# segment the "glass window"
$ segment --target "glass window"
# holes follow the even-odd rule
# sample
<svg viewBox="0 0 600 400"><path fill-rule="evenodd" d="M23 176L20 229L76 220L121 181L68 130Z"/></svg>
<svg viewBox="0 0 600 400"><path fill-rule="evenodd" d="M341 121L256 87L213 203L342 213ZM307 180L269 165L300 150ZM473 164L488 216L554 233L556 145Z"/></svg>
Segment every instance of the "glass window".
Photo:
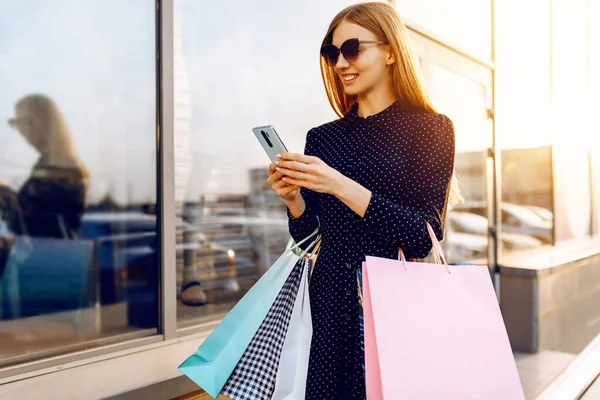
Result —
<svg viewBox="0 0 600 400"><path fill-rule="evenodd" d="M553 156L554 176L555 238L555 242L584 238L590 234L591 206L590 170L588 138L597 135L597 130L593 115L597 109L591 106L588 96L590 58L589 57L587 1L552 0L551 26L552 30L552 125L554 136Z"/></svg>
<svg viewBox="0 0 600 400"><path fill-rule="evenodd" d="M433 58L440 58L428 66L430 90L433 102L438 111L450 117L454 123L456 139L456 150L455 167L461 192L465 199L465 203L457 204L447 215L445 239L443 244L448 257L448 261L453 263L476 262L486 263L488 244L488 223L486 190L487 184L486 166L487 148L491 146L491 124L487 117L488 84L468 75L469 69L464 70L450 59L438 57ZM461 94L460 101L456 101L456 92Z"/></svg>
<svg viewBox="0 0 600 400"><path fill-rule="evenodd" d="M589 19L589 40L590 62L589 67L593 104L597 105L600 104L600 3L596 1L589 1L589 11L588 15Z"/></svg>
<svg viewBox="0 0 600 400"><path fill-rule="evenodd" d="M592 219L591 226L593 235L600 236L600 147L598 143L594 143L590 149L590 167L591 181Z"/></svg>
<svg viewBox="0 0 600 400"><path fill-rule="evenodd" d="M231 4L220 1L176 0L175 5L175 33L174 42L176 120L175 129L175 177L177 214L180 219L177 240L177 315L179 328L217 317L231 308L283 252L289 237L285 205L266 184L269 159L253 135L252 127L273 124L290 151L303 152L307 130L336 118L325 95L319 69L319 48L332 17L354 1L343 0L322 2L314 0L303 2L301 8L297 3L267 0Z"/></svg>
<svg viewBox="0 0 600 400"><path fill-rule="evenodd" d="M522 148L532 148L551 145L552 137L548 130L551 124L547 123L550 104L550 47L549 4L547 0L533 0L526 2L518 0L495 1L496 30L495 91L495 113L496 130L499 144L502 149ZM526 32L515 28L515 26L527 26L532 28Z"/></svg>
<svg viewBox="0 0 600 400"><path fill-rule="evenodd" d="M571 142L566 145L557 142L553 148L553 169L555 225L554 232L554 238L556 243L573 239L580 239L590 236L591 218L591 197L589 149L586 143L575 143Z"/></svg>
<svg viewBox="0 0 600 400"><path fill-rule="evenodd" d="M477 57L486 60L491 59L491 42L492 22L491 0L463 0L457 1L435 0L394 0L401 17L408 23L414 23L417 27L421 27L439 37L444 41Z"/></svg>
<svg viewBox="0 0 600 400"><path fill-rule="evenodd" d="M0 2L0 206L0 365L156 333L158 318L158 276L156 206L155 4L148 1L26 1Z"/></svg>
<svg viewBox="0 0 600 400"><path fill-rule="evenodd" d="M553 139L549 120L550 100L550 71L549 64L550 52L549 3L544 0L526 2L512 1L496 2L496 60L495 111L496 133L501 153L501 242L499 246L500 256L553 244L554 201L553 196L552 146ZM513 26L531 26L526 35Z"/></svg>
<svg viewBox="0 0 600 400"><path fill-rule="evenodd" d="M552 244L553 240L553 229L552 148L548 146L538 146L536 147L519 147L508 149L503 149L501 154L502 160L502 182L501 225L503 241L513 243L500 249L506 252L521 250L526 250L532 247L539 247Z"/></svg>
<svg viewBox="0 0 600 400"><path fill-rule="evenodd" d="M590 64L589 68L590 76L590 87L591 101L589 102L591 110L596 110L600 108L600 2L589 1L589 5L590 9L589 16L590 41L589 45L590 57ZM593 233L596 235L600 234L600 138L595 134L591 134L589 138L591 142L591 161L592 165L591 170L592 175L593 223ZM589 114L593 117L596 113L592 112ZM592 122L592 126L596 126Z"/></svg>

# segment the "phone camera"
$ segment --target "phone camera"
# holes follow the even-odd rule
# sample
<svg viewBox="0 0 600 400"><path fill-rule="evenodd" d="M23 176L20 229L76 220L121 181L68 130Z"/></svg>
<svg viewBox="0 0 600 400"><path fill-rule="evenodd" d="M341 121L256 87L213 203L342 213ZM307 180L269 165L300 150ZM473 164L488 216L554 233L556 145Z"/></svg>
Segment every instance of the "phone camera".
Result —
<svg viewBox="0 0 600 400"><path fill-rule="evenodd" d="M274 147L272 143L269 138L269 136L265 131L261 131L261 133L262 135L269 147L273 148Z"/></svg>

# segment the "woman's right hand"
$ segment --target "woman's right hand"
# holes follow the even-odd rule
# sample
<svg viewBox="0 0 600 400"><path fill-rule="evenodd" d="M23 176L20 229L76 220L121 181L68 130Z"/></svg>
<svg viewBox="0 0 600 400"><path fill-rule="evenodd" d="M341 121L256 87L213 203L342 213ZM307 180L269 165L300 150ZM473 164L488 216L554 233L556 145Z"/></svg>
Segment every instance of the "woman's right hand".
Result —
<svg viewBox="0 0 600 400"><path fill-rule="evenodd" d="M290 185L281 179L285 176L280 171L276 171L276 165L272 162L269 167L269 177L267 182L271 187L284 201L288 206L296 201L298 197L302 197L299 192L299 187L294 185Z"/></svg>

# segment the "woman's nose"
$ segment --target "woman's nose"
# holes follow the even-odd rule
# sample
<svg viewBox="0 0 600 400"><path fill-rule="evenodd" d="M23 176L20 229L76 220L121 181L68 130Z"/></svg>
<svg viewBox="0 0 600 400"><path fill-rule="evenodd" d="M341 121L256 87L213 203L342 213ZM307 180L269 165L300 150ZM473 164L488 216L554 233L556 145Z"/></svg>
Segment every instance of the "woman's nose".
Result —
<svg viewBox="0 0 600 400"><path fill-rule="evenodd" d="M337 62L335 66L336 69L343 69L348 68L350 67L350 63L346 60L342 54L340 54L338 58Z"/></svg>

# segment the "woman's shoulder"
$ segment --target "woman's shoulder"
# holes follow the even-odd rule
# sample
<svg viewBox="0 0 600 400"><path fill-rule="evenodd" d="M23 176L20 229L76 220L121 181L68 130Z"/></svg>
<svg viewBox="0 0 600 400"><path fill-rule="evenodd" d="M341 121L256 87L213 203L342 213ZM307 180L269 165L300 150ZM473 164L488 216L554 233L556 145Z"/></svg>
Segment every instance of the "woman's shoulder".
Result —
<svg viewBox="0 0 600 400"><path fill-rule="evenodd" d="M324 133L335 133L343 131L346 127L347 123L344 118L338 118L338 119L328 122L312 128L310 132L314 135L318 135Z"/></svg>
<svg viewBox="0 0 600 400"><path fill-rule="evenodd" d="M313 143L315 144L323 140L322 138L324 135L328 140L333 139L334 141L336 137L344 132L346 128L346 125L343 119L344 118L335 120L316 126L312 128L308 131L306 139L307 143Z"/></svg>
<svg viewBox="0 0 600 400"><path fill-rule="evenodd" d="M410 115L414 122L412 130L417 137L439 137L453 140L454 136L454 125L451 119L445 114L421 111L410 112Z"/></svg>
<svg viewBox="0 0 600 400"><path fill-rule="evenodd" d="M445 125L452 124L451 119L447 115L427 110L417 109L404 109L398 116L404 115L414 119L424 124L433 125L439 125L437 124Z"/></svg>
<svg viewBox="0 0 600 400"><path fill-rule="evenodd" d="M449 117L444 114L429 113L420 115L420 122L416 124L417 128L413 130L410 136L410 148L421 157L428 157L434 154L445 154L453 158L455 146L455 136L453 123Z"/></svg>

